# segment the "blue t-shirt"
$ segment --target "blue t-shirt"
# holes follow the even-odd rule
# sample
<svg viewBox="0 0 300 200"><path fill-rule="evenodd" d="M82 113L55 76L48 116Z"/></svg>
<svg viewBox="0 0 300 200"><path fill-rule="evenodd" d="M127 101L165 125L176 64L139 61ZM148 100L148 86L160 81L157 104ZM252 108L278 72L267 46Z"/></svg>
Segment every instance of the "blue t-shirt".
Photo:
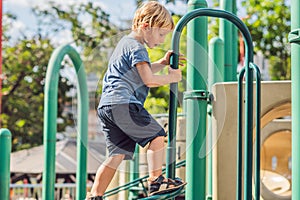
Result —
<svg viewBox="0 0 300 200"><path fill-rule="evenodd" d="M135 65L140 62L148 62L151 68L151 66L147 50L146 49L143 44L142 44L132 37L127 35L122 38L117 45L109 61L108 68L106 73L103 79L103 84L102 93L100 101L99 106L100 107L104 105L123 104L134 103L138 103L143 105L146 98L148 94L149 89L143 82L141 78Z"/></svg>

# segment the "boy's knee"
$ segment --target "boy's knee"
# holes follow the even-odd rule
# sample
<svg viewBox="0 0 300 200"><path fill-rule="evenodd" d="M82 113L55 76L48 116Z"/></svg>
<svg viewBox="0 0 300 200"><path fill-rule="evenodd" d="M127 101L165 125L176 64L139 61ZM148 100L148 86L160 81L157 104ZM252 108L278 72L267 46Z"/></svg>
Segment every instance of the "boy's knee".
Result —
<svg viewBox="0 0 300 200"><path fill-rule="evenodd" d="M118 155L114 155L106 159L105 164L103 165L110 167L118 167L120 163L124 160L125 156L124 154L116 154Z"/></svg>
<svg viewBox="0 0 300 200"><path fill-rule="evenodd" d="M148 147L148 149L153 149L151 150L158 149L163 149L164 147L164 138L163 136L159 136L155 138L150 142L150 143Z"/></svg>
<svg viewBox="0 0 300 200"><path fill-rule="evenodd" d="M125 159L126 155L124 154L120 154L112 156L112 159L120 160L121 161Z"/></svg>

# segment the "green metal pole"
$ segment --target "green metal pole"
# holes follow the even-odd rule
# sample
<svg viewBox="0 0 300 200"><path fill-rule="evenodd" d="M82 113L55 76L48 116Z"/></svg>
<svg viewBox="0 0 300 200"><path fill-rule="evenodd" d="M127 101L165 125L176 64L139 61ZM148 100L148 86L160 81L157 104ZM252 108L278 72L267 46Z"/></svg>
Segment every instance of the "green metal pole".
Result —
<svg viewBox="0 0 300 200"><path fill-rule="evenodd" d="M232 35L233 25L228 21L224 19L220 19L220 23L219 32L220 37L224 42L224 48L226 49L224 58L224 69L225 67L224 74L224 81L232 81L233 79L232 75L233 73L233 65L232 61L233 55L233 40ZM220 3L221 10L222 9L232 13L233 4L233 0L221 0Z"/></svg>
<svg viewBox="0 0 300 200"><path fill-rule="evenodd" d="M206 165L206 200L212 200L213 192L213 171L212 169L213 165L213 161L212 148L213 144L212 127L212 122L211 118L212 112L212 105L209 104L207 110L208 125L207 123L208 131L208 133L206 145L207 156Z"/></svg>
<svg viewBox="0 0 300 200"><path fill-rule="evenodd" d="M231 24L232 28L232 76L231 80L233 81L237 81L237 75L238 57L238 31L237 27ZM232 12L235 16L237 13L237 8L236 1L233 1L232 4Z"/></svg>
<svg viewBox="0 0 300 200"><path fill-rule="evenodd" d="M186 198L192 200L205 199L206 195L206 149L202 145L206 146L206 133L207 111L207 104L206 93L207 89L208 67L207 21L207 17L200 17L202 18L197 18L187 24L187 58L188 62L187 69L187 91L192 93L192 95L198 96L198 91L200 91L200 97L193 98L187 100L187 124L186 143L187 147L186 158L186 179L188 183L186 190ZM206 0L193 0L188 2L188 10L191 11L200 8L206 8L207 4ZM202 94L204 98L201 98ZM202 146L202 151L200 151Z"/></svg>
<svg viewBox="0 0 300 200"><path fill-rule="evenodd" d="M76 50L68 46L68 54L72 61L76 71L77 75L78 84L77 88L78 98L77 96L78 102L78 119L77 148L77 156L76 187L77 188L76 193L76 200L83 200L86 196L86 191L87 169L87 156L88 134L88 123L89 101L87 83L85 71L84 66L80 57Z"/></svg>
<svg viewBox="0 0 300 200"><path fill-rule="evenodd" d="M57 126L56 127L57 111L58 79L59 67L57 67L61 62L57 63L56 59L50 59L47 70L46 81L45 85L44 110L44 160L43 183L43 194L42 196L44 200L54 200L55 180L55 150Z"/></svg>
<svg viewBox="0 0 300 200"><path fill-rule="evenodd" d="M254 153L255 159L254 173L255 187L255 198L253 199L257 200L260 199L260 180L261 182L260 175L260 164L261 143L261 117L260 119L261 113L261 78L260 71L259 67L254 64L255 63L250 63L250 67L255 71L256 83L256 98L255 102L256 108L256 126L255 145L255 155Z"/></svg>
<svg viewBox="0 0 300 200"><path fill-rule="evenodd" d="M236 27L231 23L226 20L222 19L220 19L220 36L223 40L226 51L224 52L225 54L225 60L224 69L225 67L224 80L227 81L236 81L237 79L237 69L238 57L237 59L238 53L238 32ZM221 8L234 14L236 14L237 9L236 6L236 1L232 0L223 0L219 3Z"/></svg>
<svg viewBox="0 0 300 200"><path fill-rule="evenodd" d="M9 200L10 198L9 194L10 176L10 164L11 144L11 132L7 129L3 129L5 128L1 129L0 130L0 157L2 161L2 163L0 166L0 198L4 200Z"/></svg>
<svg viewBox="0 0 300 200"><path fill-rule="evenodd" d="M215 37L210 40L209 49L209 68L208 70L209 72L208 83L210 89L214 83L220 82L224 81L224 56L224 43L222 39L218 37Z"/></svg>
<svg viewBox="0 0 300 200"><path fill-rule="evenodd" d="M55 170L56 133L57 129L56 123L57 115L57 96L58 90L59 70L65 55L69 55L73 63L76 70L78 82L78 122L77 153L77 172L76 176L77 180L77 188L76 193L77 199L84 199L86 192L86 154L88 127L88 95L85 71L79 55L73 47L66 45L58 48L54 51L50 59L47 70L45 86L44 109L44 155L45 153L44 161L43 184L43 200L54 200L55 179L56 175Z"/></svg>
<svg viewBox="0 0 300 200"><path fill-rule="evenodd" d="M236 187L236 200L241 200L242 198L242 160L243 146L242 142L243 138L243 115L242 117L243 111L243 103L244 105L243 98L243 83L245 72L245 68L242 68L240 71L238 81L238 100L237 125L237 168Z"/></svg>
<svg viewBox="0 0 300 200"><path fill-rule="evenodd" d="M224 73L224 43L219 37L215 37L210 40L209 47L209 56L208 73L209 71L208 84L209 89L211 92L211 88L214 83L221 82L223 81ZM212 125L211 118L212 110L212 106L210 105L208 109L208 127L209 132L207 144L208 144L207 149L208 154L207 159L207 194L206 198L207 200L212 199L213 190L212 189L213 177L212 168L213 164L212 153L213 144Z"/></svg>
<svg viewBox="0 0 300 200"><path fill-rule="evenodd" d="M193 194L198 194L198 196L194 195L195 199L205 199L205 172L200 174L204 176L199 176L199 171L206 167L204 162L204 166L197 165L199 159L205 156L206 151L205 143L200 143L204 141L199 138L197 132L194 132L193 129L200 129L204 128L204 136L206 129L206 117L208 93L206 90L190 90L185 93L185 99L187 99L187 138L186 142L187 148L186 170L188 183L186 191L187 199L193 199ZM245 130L247 136L252 133L252 129L253 125L251 120L253 117L253 88L252 83L253 75L248 63L253 61L253 46L250 33L244 23L236 16L231 13L221 10L216 10L204 8L191 11L182 17L178 22L173 33L172 40L172 47L174 54L171 59L171 67L177 69L178 67L178 59L180 35L184 27L188 22L197 17L203 16L220 17L229 20L239 28L245 40L246 52L245 60L247 64L246 71L246 104L245 102L246 111L245 118L247 123ZM176 104L171 104L171 102L176 102L176 95L170 95L170 119L174 119L174 110L176 110ZM202 83L207 79L207 74L198 73L199 82ZM196 187L198 183L197 179L203 178L203 182L202 187ZM207 57L204 56L202 64L200 65L207 66ZM250 184L249 188L246 192L252 195L252 185ZM193 79L190 83L188 78L188 88L196 82ZM198 154L197 159L192 160L197 152ZM168 135L176 136L173 131ZM190 116L195 116L194 120L191 120ZM169 168L168 170L175 172L174 169ZM203 115L204 112L204 117L199 115L199 111ZM194 60L196 56L187 62L189 62ZM252 177L250 173L246 176L250 175L249 181ZM200 144L196 149L195 144ZM176 90L172 90L172 83L171 85L171 91L178 91ZM201 52L195 51L202 56ZM195 124L198 122L199 122L204 124ZM199 101L198 108L196 106ZM199 190L203 197L199 194ZM205 110L203 105L205 104ZM175 127L173 123L172 127ZM202 147L201 144L205 144Z"/></svg>
<svg viewBox="0 0 300 200"><path fill-rule="evenodd" d="M130 160L130 182L134 182L133 181L138 179L139 177L139 155L140 157L139 152L139 145L136 145L135 152L135 154L133 160ZM128 199L131 200L138 199L138 191L134 190L135 191L130 191Z"/></svg>
<svg viewBox="0 0 300 200"><path fill-rule="evenodd" d="M244 138L245 136L244 142L245 146L244 151L245 158L244 156L244 164L245 168L244 172L244 199L252 199L252 187L253 159L253 134L252 136L253 130L253 69L249 67L249 62L248 64L245 71L245 131ZM253 58L247 57L252 60L251 61L252 63ZM250 53L250 51L247 52ZM251 54L253 53L252 51Z"/></svg>
<svg viewBox="0 0 300 200"><path fill-rule="evenodd" d="M292 77L291 75L292 83L292 134L292 192L292 199L300 199L300 168L299 170L300 162L300 147L299 143L300 139L300 129L299 125L300 117L300 94L299 90L300 80L300 62L299 58L300 52L300 0L291 0L291 32L289 35L289 41L291 44L291 65Z"/></svg>

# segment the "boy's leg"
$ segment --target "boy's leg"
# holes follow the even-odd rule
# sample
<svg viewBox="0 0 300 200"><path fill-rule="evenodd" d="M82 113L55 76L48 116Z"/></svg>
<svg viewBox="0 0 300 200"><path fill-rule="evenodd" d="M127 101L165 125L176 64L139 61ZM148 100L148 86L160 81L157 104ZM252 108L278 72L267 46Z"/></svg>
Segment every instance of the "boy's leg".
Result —
<svg viewBox="0 0 300 200"><path fill-rule="evenodd" d="M122 161L125 157L125 155L116 155L106 159L104 163L98 168L96 175L95 180L90 193L91 196L103 196L114 175L116 171L116 170Z"/></svg>
<svg viewBox="0 0 300 200"><path fill-rule="evenodd" d="M184 183L181 179L177 178L173 179L165 178L162 174L162 168L164 153L164 138L163 136L159 136L152 140L149 145L147 153L148 162L149 174L148 182L149 188L149 194L147 195L151 196L157 194L161 194L170 192L178 189L182 189L182 187L187 183Z"/></svg>
<svg viewBox="0 0 300 200"><path fill-rule="evenodd" d="M161 175L162 173L162 169L164 154L165 153L164 146L164 136L160 136L158 137L157 137L150 142L147 152L147 159L148 163L149 177L157 177Z"/></svg>

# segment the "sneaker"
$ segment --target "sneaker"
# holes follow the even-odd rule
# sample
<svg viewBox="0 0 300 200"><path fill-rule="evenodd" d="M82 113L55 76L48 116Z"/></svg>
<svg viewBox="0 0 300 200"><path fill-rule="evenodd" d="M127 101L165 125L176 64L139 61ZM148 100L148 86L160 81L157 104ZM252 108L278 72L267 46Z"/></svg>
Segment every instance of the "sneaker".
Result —
<svg viewBox="0 0 300 200"><path fill-rule="evenodd" d="M86 200L103 200L102 196L91 196L91 194L89 193L87 193Z"/></svg>
<svg viewBox="0 0 300 200"><path fill-rule="evenodd" d="M180 178L175 178L174 180L169 178L168 179L166 178L162 175L160 175L160 176L154 179L154 180L150 178L148 179L149 185L149 195L147 196L151 196L156 195L169 193L179 189L182 189L183 186L187 184L188 183L183 182Z"/></svg>

